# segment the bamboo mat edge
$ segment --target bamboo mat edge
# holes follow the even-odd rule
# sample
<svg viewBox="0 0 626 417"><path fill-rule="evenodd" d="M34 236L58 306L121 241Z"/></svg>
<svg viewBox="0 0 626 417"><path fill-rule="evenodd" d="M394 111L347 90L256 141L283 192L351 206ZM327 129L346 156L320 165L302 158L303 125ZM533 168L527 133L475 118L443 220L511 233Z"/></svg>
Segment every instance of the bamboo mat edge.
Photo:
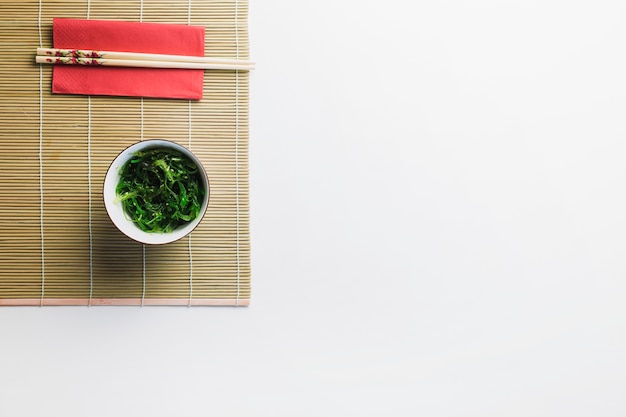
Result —
<svg viewBox="0 0 626 417"><path fill-rule="evenodd" d="M242 299L199 299L195 298L191 299L157 298L147 298L142 300L141 298L92 298L91 300L87 298L82 299L66 298L52 298L6 299L0 298L0 306L249 306L250 302L250 298Z"/></svg>

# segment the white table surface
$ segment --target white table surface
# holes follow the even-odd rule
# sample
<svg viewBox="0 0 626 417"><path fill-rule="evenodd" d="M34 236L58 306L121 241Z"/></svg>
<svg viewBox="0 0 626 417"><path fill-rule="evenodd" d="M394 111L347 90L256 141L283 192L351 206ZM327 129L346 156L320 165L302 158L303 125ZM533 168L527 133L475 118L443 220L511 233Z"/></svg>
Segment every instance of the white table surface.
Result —
<svg viewBox="0 0 626 417"><path fill-rule="evenodd" d="M258 66L251 79L250 142L253 296L250 308L77 307L0 309L0 416L288 416L569 417L626 416L626 197L626 61L624 53L626 2L605 0L316 1L267 0L250 2L251 53Z"/></svg>

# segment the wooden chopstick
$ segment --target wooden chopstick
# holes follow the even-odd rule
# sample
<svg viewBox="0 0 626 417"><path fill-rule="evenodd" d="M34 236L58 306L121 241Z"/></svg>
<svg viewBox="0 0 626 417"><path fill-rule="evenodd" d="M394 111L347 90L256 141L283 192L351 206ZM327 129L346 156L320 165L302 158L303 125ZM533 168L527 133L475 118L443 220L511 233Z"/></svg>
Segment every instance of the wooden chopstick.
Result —
<svg viewBox="0 0 626 417"><path fill-rule="evenodd" d="M186 62L176 61L160 61L138 60L107 59L95 58L54 57L47 56L36 56L36 63L47 64L77 65L90 66L106 66L129 67L158 68L198 69L242 70L247 71L254 69L254 67L250 65L211 63Z"/></svg>
<svg viewBox="0 0 626 417"><path fill-rule="evenodd" d="M108 66L159 68L213 69L254 70L254 63L250 61L225 58L220 58L174 55L123 52L44 48L37 48L36 63L49 64Z"/></svg>

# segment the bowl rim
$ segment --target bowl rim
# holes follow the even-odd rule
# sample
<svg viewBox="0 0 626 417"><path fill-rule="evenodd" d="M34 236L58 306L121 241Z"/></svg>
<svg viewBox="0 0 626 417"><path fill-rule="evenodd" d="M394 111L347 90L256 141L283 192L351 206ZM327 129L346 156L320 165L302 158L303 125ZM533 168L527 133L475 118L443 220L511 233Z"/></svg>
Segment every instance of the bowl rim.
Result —
<svg viewBox="0 0 626 417"><path fill-rule="evenodd" d="M189 235L198 226L205 216L210 200L210 192L211 188L207 172L199 158L185 146L174 141L165 139L146 139L131 144L118 153L110 163L105 175L102 187L102 196L106 212L111 221L119 231L129 238L140 243L154 245L160 245L175 242ZM158 148L159 147L166 147L179 150L193 161L201 171L206 191L201 210L197 217L190 223L170 233L151 233L143 231L127 218L120 204L115 202L115 189L119 180L119 170L132 156L137 150L144 149ZM119 212L121 208L124 220L119 220L119 216L113 216L112 211ZM113 192L113 199L109 198L111 188ZM114 181L112 189L110 181Z"/></svg>

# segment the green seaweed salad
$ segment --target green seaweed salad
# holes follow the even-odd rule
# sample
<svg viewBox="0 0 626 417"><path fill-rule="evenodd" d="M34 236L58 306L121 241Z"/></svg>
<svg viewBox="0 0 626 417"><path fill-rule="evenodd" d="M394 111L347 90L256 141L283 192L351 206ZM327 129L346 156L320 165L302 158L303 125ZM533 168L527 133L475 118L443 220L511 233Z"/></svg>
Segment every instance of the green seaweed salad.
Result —
<svg viewBox="0 0 626 417"><path fill-rule="evenodd" d="M120 179L116 189L117 198L121 203L128 217L143 231L155 233L168 233L193 220L199 215L206 191L203 184L201 171L195 163L179 151L169 148L160 147L137 152L120 170Z"/></svg>

